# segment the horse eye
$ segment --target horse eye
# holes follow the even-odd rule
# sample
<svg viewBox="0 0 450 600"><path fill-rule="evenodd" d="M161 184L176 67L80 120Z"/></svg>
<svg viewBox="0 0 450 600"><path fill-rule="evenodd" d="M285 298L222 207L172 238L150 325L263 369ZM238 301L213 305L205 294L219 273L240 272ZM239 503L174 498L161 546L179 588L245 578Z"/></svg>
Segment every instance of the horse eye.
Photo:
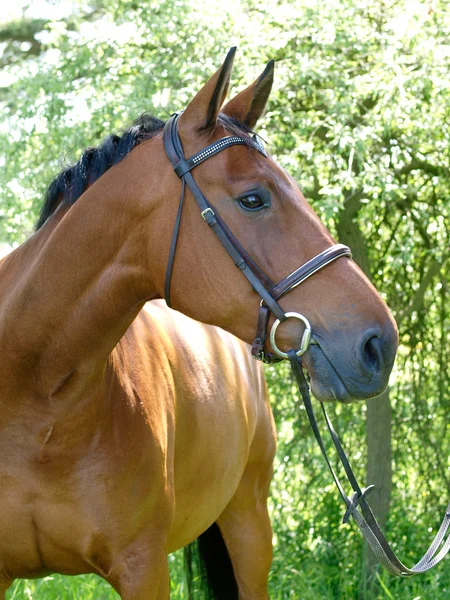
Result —
<svg viewBox="0 0 450 600"><path fill-rule="evenodd" d="M247 210L253 211L261 209L265 207L266 205L264 201L260 196L255 194L252 194L241 198L240 197L238 201L241 207Z"/></svg>

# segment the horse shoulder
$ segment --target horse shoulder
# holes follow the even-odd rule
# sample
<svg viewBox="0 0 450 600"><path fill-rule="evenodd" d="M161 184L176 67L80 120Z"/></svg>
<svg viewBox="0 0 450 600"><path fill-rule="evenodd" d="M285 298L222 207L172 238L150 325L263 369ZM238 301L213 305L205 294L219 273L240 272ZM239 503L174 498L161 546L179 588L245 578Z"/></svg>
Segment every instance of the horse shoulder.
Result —
<svg viewBox="0 0 450 600"><path fill-rule="evenodd" d="M221 442L228 448L233 445L246 455L250 452L272 455L274 428L262 366L251 358L250 347L230 334L216 327L204 325L168 308L163 301L153 301L146 305L125 335L120 345L121 360L118 375L130 390L130 396L138 396L147 418L157 420L158 429L162 427L167 434L173 430L177 447L183 446L184 440L193 439L206 441L213 436L215 445Z"/></svg>

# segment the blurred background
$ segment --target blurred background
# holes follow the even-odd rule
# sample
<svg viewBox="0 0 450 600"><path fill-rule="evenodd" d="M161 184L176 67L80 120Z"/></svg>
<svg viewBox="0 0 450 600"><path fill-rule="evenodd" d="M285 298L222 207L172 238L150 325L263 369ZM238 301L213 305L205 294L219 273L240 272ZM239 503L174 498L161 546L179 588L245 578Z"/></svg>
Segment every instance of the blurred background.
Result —
<svg viewBox="0 0 450 600"><path fill-rule="evenodd" d="M351 406L330 406L330 412L361 480L378 486L369 499L401 559L410 567L426 550L443 516L450 493L450 356L449 256L450 252L450 1L438 0L226 0L34 0L1 1L0 41L0 255L30 235L47 185L64 166L77 159L85 147L98 144L106 134L121 130L144 111L164 119L184 105L220 65L230 45L238 45L231 95L255 80L269 59L277 59L275 88L259 130L273 156L295 176L306 197L338 240L351 246L355 257L393 310L400 329L400 347L390 388L380 399ZM311 432L286 365L266 369L279 436L279 447L271 498L275 553L269 591L273 600L384 599L436 600L450 598L450 572L448 559L428 574L409 580L397 580L376 568L354 525L341 525L342 507ZM8 592L8 599L103 600L118 596L96 577L67 578L52 576L41 581L20 581ZM171 555L172 599L187 599L180 554Z"/></svg>

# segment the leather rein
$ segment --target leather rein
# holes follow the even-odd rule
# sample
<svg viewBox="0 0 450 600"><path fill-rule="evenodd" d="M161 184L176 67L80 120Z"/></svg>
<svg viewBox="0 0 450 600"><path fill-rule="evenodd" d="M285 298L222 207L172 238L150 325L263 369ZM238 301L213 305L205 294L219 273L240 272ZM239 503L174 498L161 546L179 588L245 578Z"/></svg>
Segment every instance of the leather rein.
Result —
<svg viewBox="0 0 450 600"><path fill-rule="evenodd" d="M284 359L289 359L314 434L346 508L343 524L352 516L364 537L377 558L388 571L397 576L408 577L427 571L443 559L450 549L450 536L442 543L450 525L450 502L447 508L444 519L431 545L420 561L411 568L406 567L395 555L380 528L366 500L366 495L374 489L373 485L362 489L359 485L340 441L322 404L322 409L331 438L353 491L352 497L348 497L328 457L313 410L308 384L305 378L300 357L307 349L311 341L311 325L304 315L294 312L285 312L277 302L282 297L315 273L339 258L352 256L349 248L341 244L334 245L317 255L275 285L261 270L251 258L198 187L190 171L212 156L234 145L245 145L268 157L264 147L256 135L244 137L233 135L222 138L186 159L178 131L179 112L171 116L164 128L163 139L166 153L182 183L182 190L169 252L164 291L167 305L171 307L170 296L171 279L187 185L197 203L203 218L261 299L255 340L252 346L252 357L265 362L277 362ZM289 318L301 319L305 327L299 349L283 352L277 347L275 337L278 326ZM268 324L271 311L276 318L270 332L270 342L274 353L265 351Z"/></svg>

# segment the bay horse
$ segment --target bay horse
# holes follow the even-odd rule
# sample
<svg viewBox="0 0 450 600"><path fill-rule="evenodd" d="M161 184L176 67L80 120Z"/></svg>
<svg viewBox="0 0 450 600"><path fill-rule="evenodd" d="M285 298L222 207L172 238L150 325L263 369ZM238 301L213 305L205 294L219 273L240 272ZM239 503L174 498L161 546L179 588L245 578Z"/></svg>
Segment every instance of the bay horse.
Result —
<svg viewBox="0 0 450 600"><path fill-rule="evenodd" d="M191 189L180 183L166 152L162 121L144 117L121 136L111 136L98 148L87 150L77 164L65 170L50 186L35 234L0 262L0 457L0 600L15 578L42 576L53 571L65 574L98 573L115 588L123 600L166 600L170 596L167 554L199 538L206 540L209 571L223 576L216 586L216 598L250 600L268 599L267 583L272 553L271 531L266 504L275 448L275 433L261 366L252 360L249 345L260 306L259 296L230 261L214 232L203 222L215 212L269 279L276 281L316 255L328 250L335 242L304 199L294 180L256 143L252 131L264 109L272 86L274 68L272 60L255 82L224 105L235 50L178 117L178 134L187 157L201 150L209 142L222 147L195 168L195 182L212 204L200 217ZM342 256L279 300L283 309L308 314L314 340L302 357L317 399L347 402L375 396L385 389L397 346L397 326L382 299L349 256ZM277 344L281 351L297 347L304 333L301 321L290 319L278 329ZM163 302L169 256L171 301L177 312L168 310ZM185 192L184 209L176 218L181 188ZM181 225L172 253L174 221Z"/></svg>

